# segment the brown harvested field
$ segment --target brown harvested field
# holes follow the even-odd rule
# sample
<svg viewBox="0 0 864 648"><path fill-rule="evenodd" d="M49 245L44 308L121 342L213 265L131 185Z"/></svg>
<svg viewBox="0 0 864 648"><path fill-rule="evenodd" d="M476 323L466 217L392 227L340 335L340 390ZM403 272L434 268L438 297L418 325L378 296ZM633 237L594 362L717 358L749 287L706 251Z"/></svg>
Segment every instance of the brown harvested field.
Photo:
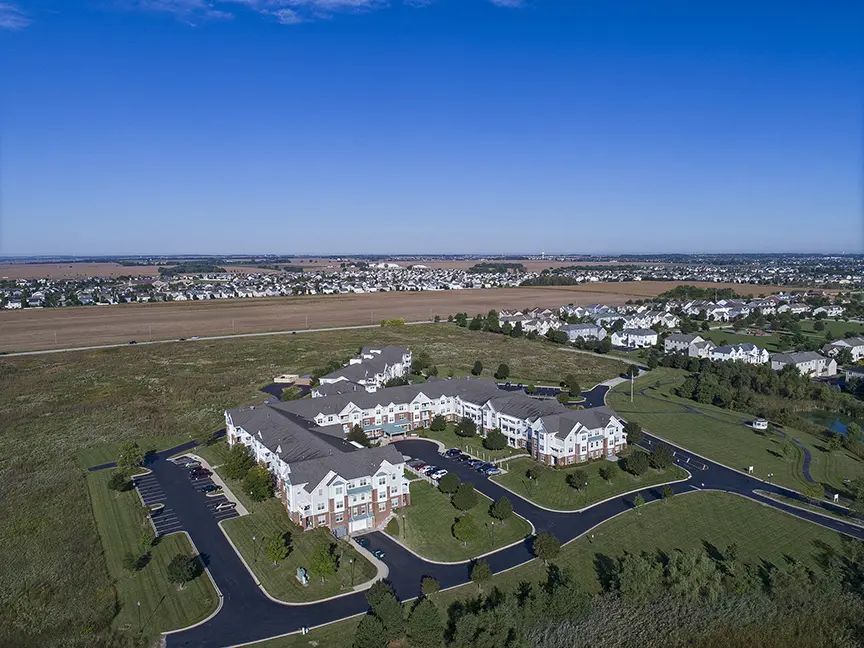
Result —
<svg viewBox="0 0 864 648"><path fill-rule="evenodd" d="M429 320L436 314L446 317L457 312L484 313L491 309L541 307L556 307L570 303L585 305L598 302L613 305L658 294L675 286L676 282L627 282L623 283L552 287L537 287L429 292L401 292L259 299L250 299L36 309L0 312L0 352L8 352L164 339L314 328L324 328L377 323L382 319L403 318L407 321ZM754 286L751 293L768 293L778 287ZM729 284L699 284L703 286L729 287ZM733 285L739 291L751 288Z"/></svg>
<svg viewBox="0 0 864 648"><path fill-rule="evenodd" d="M17 264L0 264L0 279L83 279L93 277L104 277L135 276L140 277L159 276L159 266L125 266L114 263L58 263L28 264L21 263ZM257 268L250 266L223 266L227 271L240 274L255 273L274 273L278 271Z"/></svg>

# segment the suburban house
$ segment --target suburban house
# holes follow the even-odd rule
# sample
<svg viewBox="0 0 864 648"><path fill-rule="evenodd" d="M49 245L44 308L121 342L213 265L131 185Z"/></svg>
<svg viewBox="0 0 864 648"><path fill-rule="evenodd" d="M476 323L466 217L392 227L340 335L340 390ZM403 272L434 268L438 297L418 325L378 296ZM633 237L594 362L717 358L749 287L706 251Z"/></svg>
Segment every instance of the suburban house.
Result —
<svg viewBox="0 0 864 648"><path fill-rule="evenodd" d="M689 334L673 333L666 337L664 341L664 352L670 352L683 353L690 357L701 358L705 358L709 357L710 352L715 348L715 344L711 340L706 340L696 334Z"/></svg>
<svg viewBox="0 0 864 648"><path fill-rule="evenodd" d="M603 340L607 335L607 331L600 325L590 324L571 324L563 325L560 330L567 333L569 341L574 341L580 338L584 340Z"/></svg>
<svg viewBox="0 0 864 648"><path fill-rule="evenodd" d="M844 311L843 307L838 305L829 305L825 306L819 307L813 310L813 316L823 313L828 317L838 317L842 315Z"/></svg>
<svg viewBox="0 0 864 648"><path fill-rule="evenodd" d="M864 357L864 338L857 337L847 338L834 341L823 346L822 350L827 356L835 357L842 349L848 349L851 354L853 362L856 362Z"/></svg>
<svg viewBox="0 0 864 648"><path fill-rule="evenodd" d="M412 355L410 350L406 348L393 346L386 346L380 348L364 347L358 357L352 358L346 366L320 378L321 387L342 382L363 387L368 391L373 391L384 386L386 382L394 378L401 378L409 373L412 361ZM327 394L316 389L315 397Z"/></svg>
<svg viewBox="0 0 864 648"><path fill-rule="evenodd" d="M775 370L779 370L786 366L791 365L796 367L801 374L812 377L833 376L837 374L837 364L835 359L827 357L815 352L805 351L804 352L784 353L773 354L770 356L771 368Z"/></svg>
<svg viewBox="0 0 864 648"><path fill-rule="evenodd" d="M769 362L769 355L768 351L751 343L743 343L716 347L710 351L708 357L714 361L740 361L750 364L763 364Z"/></svg>
<svg viewBox="0 0 864 648"><path fill-rule="evenodd" d="M652 346L657 344L658 338L657 332L651 329L625 329L612 333L611 340L612 345L617 347L636 348L643 348Z"/></svg>
<svg viewBox="0 0 864 648"><path fill-rule="evenodd" d="M410 503L409 481L404 477L404 457L392 446L361 448L345 440L340 425L335 433L315 426L289 413L278 404L266 405L225 411L226 433L230 446L240 442L248 447L256 461L267 466L275 479L277 492L292 520L305 530L326 526L338 537L357 532L382 527L399 508Z"/></svg>
<svg viewBox="0 0 864 648"><path fill-rule="evenodd" d="M605 407L576 411L540 417L531 424L530 431L532 442L530 446L531 455L538 461L548 465L569 465L597 458L614 456L625 447L627 440L622 421L615 416Z"/></svg>

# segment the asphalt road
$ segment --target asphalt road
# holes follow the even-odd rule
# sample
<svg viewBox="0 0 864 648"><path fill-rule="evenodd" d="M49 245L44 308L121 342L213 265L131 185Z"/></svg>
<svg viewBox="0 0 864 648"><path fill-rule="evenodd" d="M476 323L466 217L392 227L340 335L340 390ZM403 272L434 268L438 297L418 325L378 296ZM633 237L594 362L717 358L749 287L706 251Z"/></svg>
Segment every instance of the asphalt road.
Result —
<svg viewBox="0 0 864 648"><path fill-rule="evenodd" d="M223 606L216 616L199 626L165 636L167 646L214 648L255 641L346 618L367 611L364 593L355 593L331 600L304 605L288 606L272 602L261 592L217 525L201 494L196 491L183 469L164 460L173 450L153 456L149 464L177 518L193 539L224 597ZM563 543L572 540L597 525L631 508L634 494L614 498L578 513L559 513L545 510L506 490L463 464L438 455L436 446L420 439L397 442L396 447L405 454L446 468L474 484L477 490L494 499L506 494L513 504L514 512L530 520L536 530L554 533ZM677 493L703 489L719 490L744 495L764 504L845 534L864 539L864 529L786 505L754 493L756 489L802 499L798 494L719 465L673 446L677 464L691 469L692 478L672 486ZM432 575L446 588L470 582L470 563L442 564L428 562L407 551L383 534L377 532L368 535L371 549L384 548L392 585L401 600L419 596L421 578ZM531 561L530 539L485 557L494 573ZM658 486L640 491L647 502L661 498ZM646 434L645 446L650 448L661 440ZM314 640L314 628L309 638Z"/></svg>

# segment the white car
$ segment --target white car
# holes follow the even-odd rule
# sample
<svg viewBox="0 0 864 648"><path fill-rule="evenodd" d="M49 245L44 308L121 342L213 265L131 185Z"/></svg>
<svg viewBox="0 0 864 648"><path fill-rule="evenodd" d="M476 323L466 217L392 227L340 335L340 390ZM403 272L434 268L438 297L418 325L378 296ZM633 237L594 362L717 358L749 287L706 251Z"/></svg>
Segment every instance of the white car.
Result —
<svg viewBox="0 0 864 648"><path fill-rule="evenodd" d="M447 470L441 469L437 471L436 471L430 475L432 479L439 480L445 476L448 472Z"/></svg>

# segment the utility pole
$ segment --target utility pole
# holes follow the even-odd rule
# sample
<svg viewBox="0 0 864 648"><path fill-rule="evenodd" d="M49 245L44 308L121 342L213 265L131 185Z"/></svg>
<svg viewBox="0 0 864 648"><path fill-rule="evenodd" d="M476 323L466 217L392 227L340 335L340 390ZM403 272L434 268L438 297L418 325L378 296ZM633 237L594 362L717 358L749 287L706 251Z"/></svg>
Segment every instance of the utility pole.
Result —
<svg viewBox="0 0 864 648"><path fill-rule="evenodd" d="M141 624L141 604L140 599L138 602L137 600L138 618L138 625L139 629L138 633L141 634L142 629Z"/></svg>

